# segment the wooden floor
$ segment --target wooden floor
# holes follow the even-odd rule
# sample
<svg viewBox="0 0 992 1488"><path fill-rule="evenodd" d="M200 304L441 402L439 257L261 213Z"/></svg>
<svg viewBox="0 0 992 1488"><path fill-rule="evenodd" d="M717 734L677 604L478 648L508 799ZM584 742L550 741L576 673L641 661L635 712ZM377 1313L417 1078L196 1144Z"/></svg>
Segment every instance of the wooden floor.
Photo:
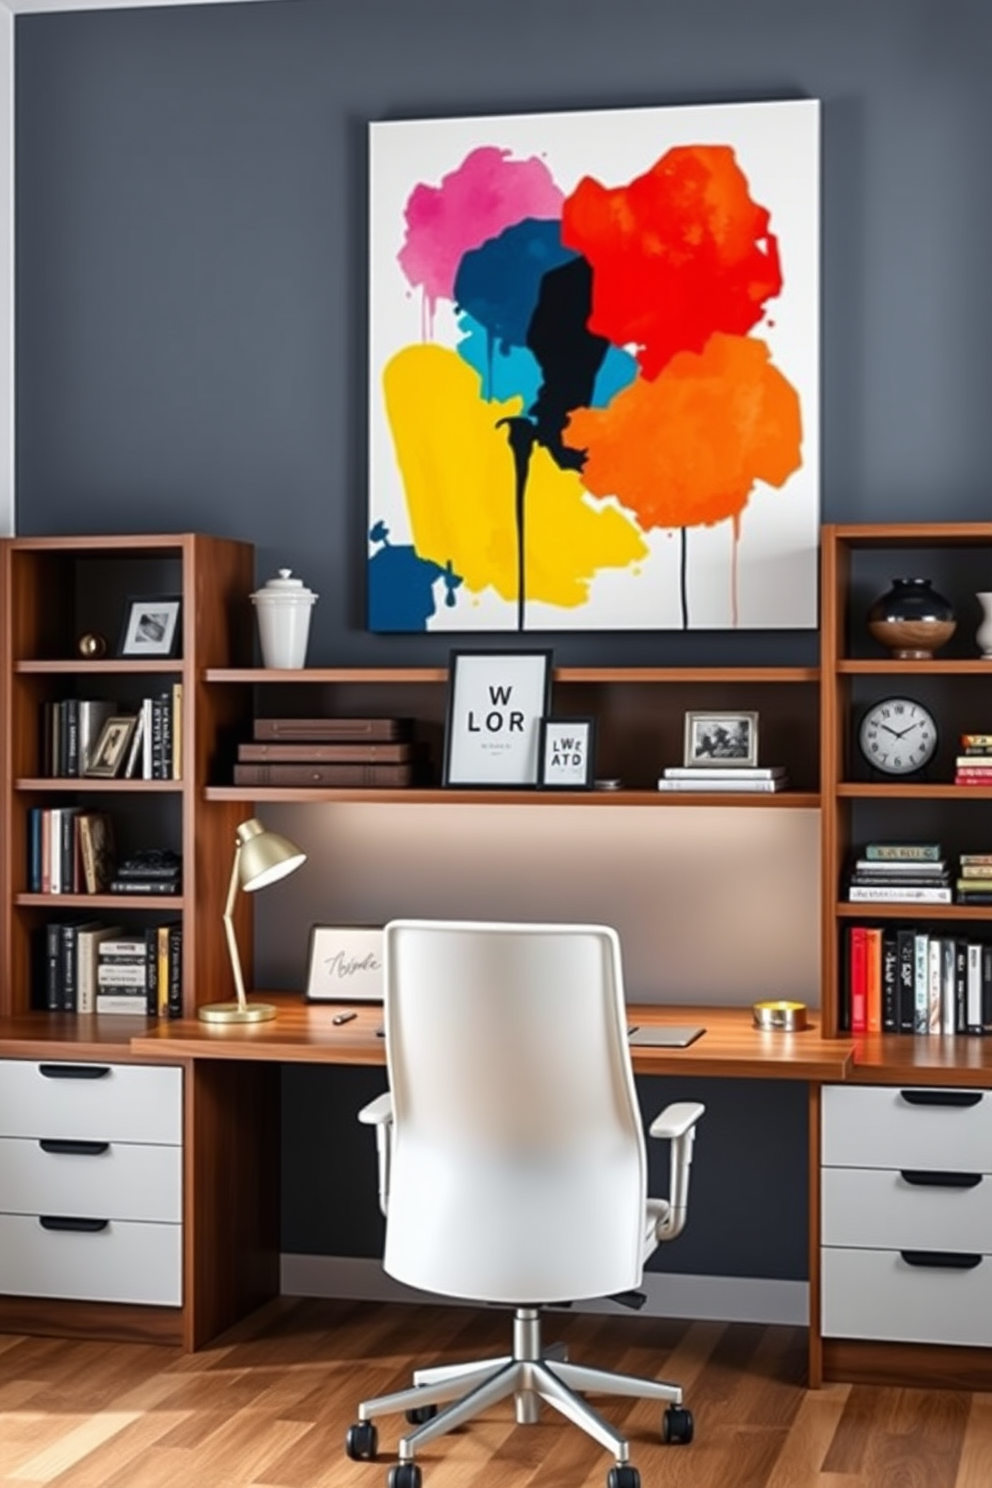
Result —
<svg viewBox="0 0 992 1488"><path fill-rule="evenodd" d="M0 1485L48 1484L74 1488L384 1488L403 1418L380 1418L380 1458L373 1464L350 1462L342 1442L359 1399L407 1384L410 1362L445 1361L505 1350L510 1335L508 1314L444 1308L282 1299L214 1347L192 1356L153 1346L76 1342L0 1335ZM831 1385L814 1393L802 1388L806 1339L799 1329L565 1315L548 1319L547 1336L564 1339L574 1360L678 1380L695 1415L696 1440L688 1447L664 1447L658 1440L659 1407L639 1402L599 1399L604 1414L627 1430L644 1488L988 1488L992 1481L992 1395ZM534 1427L515 1427L507 1404L423 1450L424 1488L605 1488L610 1455L547 1409Z"/></svg>

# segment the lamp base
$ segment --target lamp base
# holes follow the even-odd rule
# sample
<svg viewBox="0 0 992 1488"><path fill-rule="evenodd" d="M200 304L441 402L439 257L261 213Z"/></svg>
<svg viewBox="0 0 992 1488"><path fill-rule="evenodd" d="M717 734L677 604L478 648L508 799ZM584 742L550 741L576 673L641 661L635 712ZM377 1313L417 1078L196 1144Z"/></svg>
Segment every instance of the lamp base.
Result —
<svg viewBox="0 0 992 1488"><path fill-rule="evenodd" d="M252 1002L243 1005L237 1001L229 1001L203 1005L198 1010L198 1017L201 1021L227 1024L240 1023L255 1023L275 1019L278 1009L272 1004Z"/></svg>

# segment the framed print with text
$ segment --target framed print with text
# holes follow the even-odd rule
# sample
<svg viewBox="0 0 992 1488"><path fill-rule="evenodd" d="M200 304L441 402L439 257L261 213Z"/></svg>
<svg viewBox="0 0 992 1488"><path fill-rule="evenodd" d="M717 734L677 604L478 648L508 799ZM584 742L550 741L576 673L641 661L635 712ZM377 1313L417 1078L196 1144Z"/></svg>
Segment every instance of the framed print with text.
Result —
<svg viewBox="0 0 992 1488"><path fill-rule="evenodd" d="M592 718L547 718L542 720L540 750L540 786L545 789L591 789L593 783L595 722Z"/></svg>
<svg viewBox="0 0 992 1488"><path fill-rule="evenodd" d="M511 652L492 650L452 651L449 666L449 686L444 755L443 785L470 789L533 787L538 784L541 721L549 711L552 668L552 651L543 649Z"/></svg>
<svg viewBox="0 0 992 1488"><path fill-rule="evenodd" d="M383 998L383 930L381 926L345 926L313 925L310 933L305 1000L309 1002L381 1002Z"/></svg>

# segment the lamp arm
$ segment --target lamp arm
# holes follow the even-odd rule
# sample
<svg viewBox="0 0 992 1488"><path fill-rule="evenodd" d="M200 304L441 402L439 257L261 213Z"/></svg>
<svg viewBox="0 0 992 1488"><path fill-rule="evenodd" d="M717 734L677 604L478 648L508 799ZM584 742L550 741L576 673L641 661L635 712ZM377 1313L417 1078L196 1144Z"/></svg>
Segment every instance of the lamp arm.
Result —
<svg viewBox="0 0 992 1488"><path fill-rule="evenodd" d="M236 990L239 1008L245 1009L247 1002L239 951L233 923L233 913L237 897L238 883L238 874L241 851L240 844L235 853L230 884L223 919Z"/></svg>

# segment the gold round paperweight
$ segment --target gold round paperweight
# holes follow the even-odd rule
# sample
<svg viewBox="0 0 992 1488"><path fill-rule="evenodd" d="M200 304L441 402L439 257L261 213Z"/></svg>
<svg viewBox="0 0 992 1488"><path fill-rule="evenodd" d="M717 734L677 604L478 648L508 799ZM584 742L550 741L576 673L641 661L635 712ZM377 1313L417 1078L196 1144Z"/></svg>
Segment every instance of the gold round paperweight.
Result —
<svg viewBox="0 0 992 1488"><path fill-rule="evenodd" d="M81 657L89 659L98 659L105 655L107 648L107 643L105 638L97 632L86 632L80 638L78 644L78 650Z"/></svg>
<svg viewBox="0 0 992 1488"><path fill-rule="evenodd" d="M805 1004L797 1001L780 1000L758 1001L753 1007L753 1020L756 1027L765 1031L799 1031L807 1028L807 1009Z"/></svg>

